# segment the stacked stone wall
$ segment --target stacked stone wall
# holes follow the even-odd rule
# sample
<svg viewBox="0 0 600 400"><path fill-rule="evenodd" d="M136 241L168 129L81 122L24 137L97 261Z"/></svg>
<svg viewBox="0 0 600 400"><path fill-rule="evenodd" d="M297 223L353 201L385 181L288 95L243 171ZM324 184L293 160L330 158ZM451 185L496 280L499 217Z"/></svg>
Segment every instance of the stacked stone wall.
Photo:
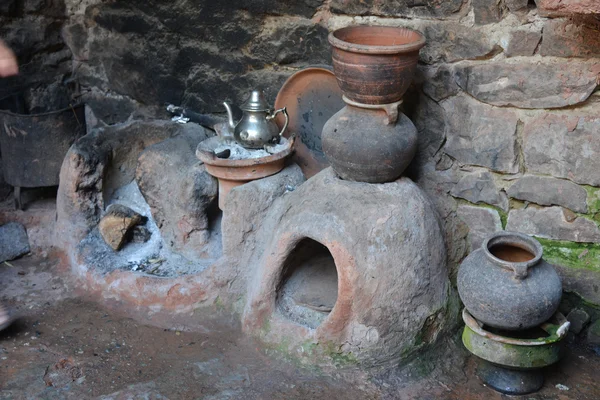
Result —
<svg viewBox="0 0 600 400"><path fill-rule="evenodd" d="M499 229L510 229L538 236L544 245L547 259L559 265L567 289L591 303L600 304L600 91L600 12L595 1L513 0L309 0L289 1L135 0L66 0L66 19L59 18L63 39L72 53L72 71L82 87L83 97L101 123L111 124L133 118L164 117L164 103L180 104L201 112L222 112L222 100L241 102L251 87L264 87L271 102L288 75L309 65L331 64L327 32L351 24L376 24L412 27L424 33L428 43L421 53L418 76L402 107L419 129L420 152L410 169L410 176L430 194L444 223L452 273L463 257L489 233ZM20 6L22 20L38 19L42 26L49 16L23 14Z"/></svg>

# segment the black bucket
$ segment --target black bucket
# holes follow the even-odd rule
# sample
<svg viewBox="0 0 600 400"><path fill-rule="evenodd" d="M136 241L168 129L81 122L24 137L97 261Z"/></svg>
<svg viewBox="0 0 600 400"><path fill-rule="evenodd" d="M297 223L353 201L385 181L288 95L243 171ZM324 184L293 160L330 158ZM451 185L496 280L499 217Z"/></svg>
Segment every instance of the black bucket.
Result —
<svg viewBox="0 0 600 400"><path fill-rule="evenodd" d="M59 174L63 160L69 148L75 141L86 133L85 112L84 105L80 104L60 110L39 114L18 114L7 111L0 110L0 147L4 177L7 183L16 188L27 187L38 187L55 186L59 184Z"/></svg>

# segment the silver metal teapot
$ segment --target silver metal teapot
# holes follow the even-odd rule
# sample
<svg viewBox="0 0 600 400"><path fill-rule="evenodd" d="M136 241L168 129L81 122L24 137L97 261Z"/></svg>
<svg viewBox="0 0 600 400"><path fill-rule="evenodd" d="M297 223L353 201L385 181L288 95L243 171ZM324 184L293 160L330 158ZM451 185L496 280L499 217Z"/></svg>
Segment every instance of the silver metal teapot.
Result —
<svg viewBox="0 0 600 400"><path fill-rule="evenodd" d="M289 121L289 117L287 113L286 107L273 111L267 103L263 92L259 90L253 90L249 99L241 108L243 112L242 118L236 123L233 119L232 111L230 105L225 102L223 104L227 110L229 127L233 132L234 139L241 145L246 148L253 149L262 149L265 144L275 144L279 143L280 138L287 128ZM282 113L285 117L285 123L281 131L274 120L278 113Z"/></svg>

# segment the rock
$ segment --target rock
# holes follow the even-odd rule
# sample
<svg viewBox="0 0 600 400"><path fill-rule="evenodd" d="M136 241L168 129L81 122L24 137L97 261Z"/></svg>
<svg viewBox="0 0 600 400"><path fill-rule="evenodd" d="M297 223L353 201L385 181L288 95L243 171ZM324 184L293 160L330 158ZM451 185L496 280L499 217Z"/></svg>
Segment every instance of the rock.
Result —
<svg viewBox="0 0 600 400"><path fill-rule="evenodd" d="M500 0L472 0L471 4L474 12L475 24L480 25L492 23L500 21L502 17L502 14L500 8Z"/></svg>
<svg viewBox="0 0 600 400"><path fill-rule="evenodd" d="M589 327L587 335L587 342L592 345L600 345L600 320L597 320Z"/></svg>
<svg viewBox="0 0 600 400"><path fill-rule="evenodd" d="M462 198L472 203L484 203L496 206L508 212L508 198L504 192L500 192L495 183L492 174L486 171L480 171L467 174L453 187L450 193L452 196Z"/></svg>
<svg viewBox="0 0 600 400"><path fill-rule="evenodd" d="M211 252L206 246L210 238L209 209L218 195L218 181L210 175L196 157L195 152L198 143L207 138L208 134L204 128L194 124L186 124L182 134L148 147L139 156L136 172L136 179L141 192L151 209L152 214L165 242L172 250L190 258L207 256Z"/></svg>
<svg viewBox="0 0 600 400"><path fill-rule="evenodd" d="M566 318L571 323L570 327L570 331L578 335L586 326L590 320L590 315L582 309L574 309L569 312Z"/></svg>
<svg viewBox="0 0 600 400"><path fill-rule="evenodd" d="M135 171L139 155L147 147L184 131L187 126L169 121L132 121L127 123L101 128L91 132L74 143L67 153L60 172L60 183L57 196L56 246L64 248L70 242L78 243L99 223L101 215L105 207L104 198L111 198L115 190L130 183L135 177Z"/></svg>
<svg viewBox="0 0 600 400"><path fill-rule="evenodd" d="M462 89L480 101L497 106L512 106L522 108L558 108L580 103L586 100L598 85L597 78L600 73L600 63L579 63L571 60L564 63L517 63L497 62L460 67L456 67L457 82Z"/></svg>
<svg viewBox="0 0 600 400"><path fill-rule="evenodd" d="M444 109L438 103L421 94L419 97L411 98L405 98L407 101L407 110L413 106L417 108L410 110L410 117L414 122L418 132L417 136L418 140L418 151L413 162L417 165L428 161L438 153L444 142L445 138Z"/></svg>
<svg viewBox="0 0 600 400"><path fill-rule="evenodd" d="M482 104L464 96L455 96L441 103L446 113L446 143L443 150L462 164L483 166L499 172L514 173L518 172L516 141L517 116L513 111L495 108Z"/></svg>
<svg viewBox="0 0 600 400"><path fill-rule="evenodd" d="M512 12L527 9L529 1L527 0L504 0L504 5Z"/></svg>
<svg viewBox="0 0 600 400"><path fill-rule="evenodd" d="M523 134L523 147L525 166L529 172L550 175L559 178L565 178L580 184L600 186L600 156L600 118L592 117L581 117L546 113L525 123Z"/></svg>
<svg viewBox="0 0 600 400"><path fill-rule="evenodd" d="M327 168L273 203L256 236L261 239L248 265L256 265L257 269L251 272L250 288L243 318L243 329L271 345L277 345L285 351L295 351L296 346L309 340L317 346L327 343L342 357L349 353L361 365L378 365L405 359L431 343L449 327L448 314L450 285L447 274L444 238L433 206L418 186L407 178L379 185L339 180L331 168ZM325 321L313 330L294 322L296 316L279 312L277 297L284 268L293 253L306 238L324 245L334 258L338 273L338 294L334 309Z"/></svg>
<svg viewBox="0 0 600 400"><path fill-rule="evenodd" d="M466 205L460 205L457 210L457 215L469 228L468 240L470 244L471 251L480 248L484 240L491 234L502 230L502 226L500 217L497 211L489 208L478 207Z"/></svg>
<svg viewBox="0 0 600 400"><path fill-rule="evenodd" d="M572 0L568 1L560 0L536 0L536 5L540 14L541 15L550 17L563 16L567 16L575 14L600 14L600 4L595 0Z"/></svg>
<svg viewBox="0 0 600 400"><path fill-rule="evenodd" d="M460 90L454 78L454 72L453 67L446 64L442 64L434 67L420 67L423 75L422 80L422 91L434 100L438 102L449 97L457 94Z"/></svg>
<svg viewBox="0 0 600 400"><path fill-rule="evenodd" d="M131 231L131 242L138 243L144 243L150 240L152 234L149 229L144 226L136 225Z"/></svg>
<svg viewBox="0 0 600 400"><path fill-rule="evenodd" d="M591 58L600 56L600 36L598 33L600 23L591 16L585 19L579 18L575 20L559 19L548 19L545 23L543 29L543 38L539 53L543 56L572 57L578 57Z"/></svg>
<svg viewBox="0 0 600 400"><path fill-rule="evenodd" d="M530 175L526 175L516 181L507 191L508 195L512 198L532 202L541 205L559 205L580 213L587 213L587 191L578 185L566 180L558 179L551 177L546 177Z"/></svg>
<svg viewBox="0 0 600 400"><path fill-rule="evenodd" d="M15 222L10 222L0 226L0 262L9 261L17 258L30 252L30 247L26 229L22 224Z"/></svg>
<svg viewBox="0 0 600 400"><path fill-rule="evenodd" d="M430 0L420 1L416 2L412 0L398 0L393 2L374 0L333 0L330 5L330 9L333 13L349 15L367 15L390 16L402 16L441 17L451 15L460 11L462 5L465 0L451 0L439 2Z"/></svg>
<svg viewBox="0 0 600 400"><path fill-rule="evenodd" d="M455 22L445 21L437 21L433 22L424 22L415 26L418 29L422 31L427 40L427 45L420 51L420 60L427 64L433 64L439 62L447 62L449 63L459 61L485 58L501 50L495 43L488 38L486 33L476 27L466 27Z"/></svg>
<svg viewBox="0 0 600 400"><path fill-rule="evenodd" d="M111 204L107 209L105 214L100 221L99 226L99 232L104 240L112 249L116 251L120 250L125 243L131 229L142 222L144 216L142 216L128 207L120 204Z"/></svg>
<svg viewBox="0 0 600 400"><path fill-rule="evenodd" d="M292 18L277 16L279 17L266 18L261 34L253 41L249 50L254 57L258 57L266 63L290 64L298 62L305 62L317 64L331 57L330 46L327 39L328 33L326 28L307 19Z"/></svg>
<svg viewBox="0 0 600 400"><path fill-rule="evenodd" d="M570 222L567 221L561 207L552 207L537 209L539 208L529 207L525 209L514 209L509 212L508 221L506 230L519 232L544 238L567 241L591 243L600 242L600 229L596 223L589 219L583 217L579 217Z"/></svg>
<svg viewBox="0 0 600 400"><path fill-rule="evenodd" d="M63 358L55 364L47 367L43 379L47 387L50 386L58 389L70 386L75 382L81 383L85 377L83 371L75 362L72 358Z"/></svg>
<svg viewBox="0 0 600 400"><path fill-rule="evenodd" d="M540 32L531 32L518 30L511 32L508 45L505 50L506 57L525 56L532 56L540 43L542 36Z"/></svg>

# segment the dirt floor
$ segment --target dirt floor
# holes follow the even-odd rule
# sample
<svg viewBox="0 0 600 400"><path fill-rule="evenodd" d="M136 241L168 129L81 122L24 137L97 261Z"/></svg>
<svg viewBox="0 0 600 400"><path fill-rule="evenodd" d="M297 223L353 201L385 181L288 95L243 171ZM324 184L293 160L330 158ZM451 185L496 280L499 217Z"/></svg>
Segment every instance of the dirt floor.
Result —
<svg viewBox="0 0 600 400"><path fill-rule="evenodd" d="M0 399L264 399L480 399L491 400L508 398L485 387L473 374L475 360L463 351L457 337L447 339L435 350L420 357L404 368L364 372L356 371L328 371L302 368L277 356L266 352L250 339L242 335L232 320L189 326L175 323L168 328L146 325L124 315L122 310L109 309L76 295L57 267L58 260L39 256L27 256L21 259L0 265L0 295L4 302L16 308L22 318L8 329L0 333ZM521 397L527 399L600 399L600 356L576 342L570 344L564 361L547 371L545 387L539 394Z"/></svg>

